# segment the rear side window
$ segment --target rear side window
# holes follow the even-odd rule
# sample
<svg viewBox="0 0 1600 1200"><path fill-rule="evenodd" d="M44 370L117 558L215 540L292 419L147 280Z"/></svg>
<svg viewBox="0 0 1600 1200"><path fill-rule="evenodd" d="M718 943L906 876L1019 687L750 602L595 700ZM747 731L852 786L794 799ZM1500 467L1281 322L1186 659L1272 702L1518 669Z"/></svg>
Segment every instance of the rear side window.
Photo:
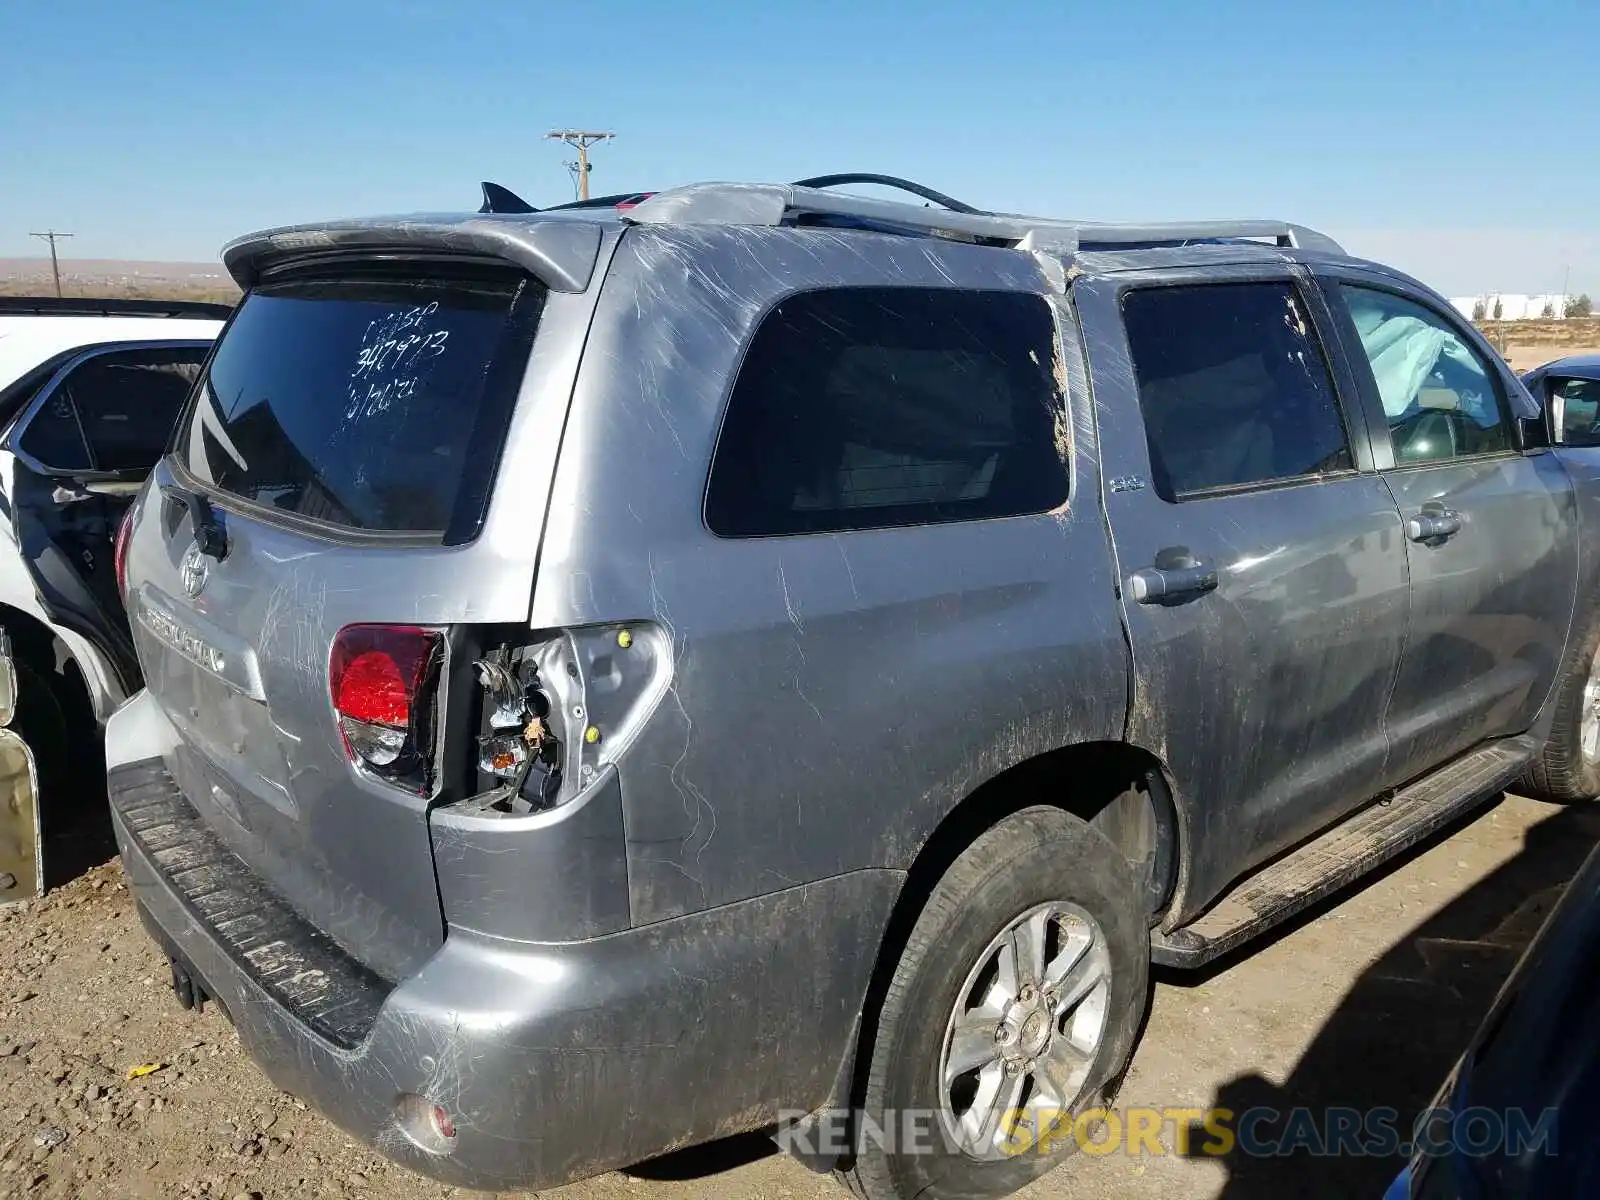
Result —
<svg viewBox="0 0 1600 1200"><path fill-rule="evenodd" d="M1137 289L1124 296L1123 313L1138 386L1155 486L1162 498L1174 500L1193 493L1293 479L1354 468L1327 362L1299 292L1288 281Z"/></svg>
<svg viewBox="0 0 1600 1200"><path fill-rule="evenodd" d="M204 347L174 347L110 351L92 356L70 371L29 421L19 443L21 449L51 470L76 470L100 472L146 472L153 468L171 439L173 429L207 352Z"/></svg>
<svg viewBox="0 0 1600 1200"><path fill-rule="evenodd" d="M710 476L705 515L711 531L728 538L794 534L981 519L1049 511L1066 500L1069 476L1057 447L1065 409L1054 380L1055 334L1051 312L1043 297L1016 293L898 288L848 288L792 295L769 313L756 332L733 390Z"/></svg>
<svg viewBox="0 0 1600 1200"><path fill-rule="evenodd" d="M542 293L518 273L490 268L468 272L456 267L450 274L291 279L258 287L244 299L216 352L177 447L178 460L201 482L277 512L349 529L461 540L475 533L502 444Z"/></svg>

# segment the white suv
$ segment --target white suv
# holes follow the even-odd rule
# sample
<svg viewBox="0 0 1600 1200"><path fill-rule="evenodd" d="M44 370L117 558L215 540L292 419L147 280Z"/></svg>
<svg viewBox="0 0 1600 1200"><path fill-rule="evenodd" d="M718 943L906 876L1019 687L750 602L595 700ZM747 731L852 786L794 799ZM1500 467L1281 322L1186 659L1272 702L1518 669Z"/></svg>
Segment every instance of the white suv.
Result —
<svg viewBox="0 0 1600 1200"><path fill-rule="evenodd" d="M155 301L0 297L0 685L0 905L30 898L44 887L44 834L72 837L101 822L100 728L115 707L142 685L117 582L116 535L135 493L165 449L183 401L230 309L228 305Z"/></svg>

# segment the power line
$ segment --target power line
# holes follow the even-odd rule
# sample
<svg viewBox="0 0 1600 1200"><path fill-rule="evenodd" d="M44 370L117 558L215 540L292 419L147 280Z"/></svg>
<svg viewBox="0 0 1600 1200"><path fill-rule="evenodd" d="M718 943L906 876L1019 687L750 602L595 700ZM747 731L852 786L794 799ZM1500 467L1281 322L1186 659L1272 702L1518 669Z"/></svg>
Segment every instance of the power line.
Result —
<svg viewBox="0 0 1600 1200"><path fill-rule="evenodd" d="M588 160L588 150L590 146L614 138L614 132L605 131L569 130L550 131L546 136L546 140L556 140L561 141L575 148L578 154L577 167L577 176L579 199L586 200L590 199L589 176L591 165Z"/></svg>
<svg viewBox="0 0 1600 1200"><path fill-rule="evenodd" d="M56 244L57 240L74 236L70 233L63 233L52 230L41 232L32 232L28 235L48 241L50 248L50 253L55 292L58 298L62 296L62 291Z"/></svg>

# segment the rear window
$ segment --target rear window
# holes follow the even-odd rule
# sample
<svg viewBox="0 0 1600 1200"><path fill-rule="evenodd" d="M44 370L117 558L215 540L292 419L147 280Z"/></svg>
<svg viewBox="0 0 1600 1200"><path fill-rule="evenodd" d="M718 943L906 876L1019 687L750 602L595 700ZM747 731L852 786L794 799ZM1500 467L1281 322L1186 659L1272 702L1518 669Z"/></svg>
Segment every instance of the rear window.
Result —
<svg viewBox="0 0 1600 1200"><path fill-rule="evenodd" d="M405 277L386 273L354 278L297 278L258 286L245 298L215 353L177 448L177 458L200 482L280 513L357 531L408 534L459 542L477 532L543 293L522 274L490 268L468 272L455 268L451 274Z"/></svg>

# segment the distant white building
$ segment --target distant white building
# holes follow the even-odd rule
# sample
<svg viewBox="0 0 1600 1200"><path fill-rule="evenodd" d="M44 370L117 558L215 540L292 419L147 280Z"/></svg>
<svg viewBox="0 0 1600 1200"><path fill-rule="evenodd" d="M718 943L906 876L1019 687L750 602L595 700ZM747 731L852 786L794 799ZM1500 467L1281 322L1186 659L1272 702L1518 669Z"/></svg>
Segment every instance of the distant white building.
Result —
<svg viewBox="0 0 1600 1200"><path fill-rule="evenodd" d="M1523 320L1547 317L1564 318L1568 296L1563 294L1542 294L1536 295L1491 293L1477 296L1450 298L1451 304L1466 317L1472 318L1480 305L1486 319Z"/></svg>

